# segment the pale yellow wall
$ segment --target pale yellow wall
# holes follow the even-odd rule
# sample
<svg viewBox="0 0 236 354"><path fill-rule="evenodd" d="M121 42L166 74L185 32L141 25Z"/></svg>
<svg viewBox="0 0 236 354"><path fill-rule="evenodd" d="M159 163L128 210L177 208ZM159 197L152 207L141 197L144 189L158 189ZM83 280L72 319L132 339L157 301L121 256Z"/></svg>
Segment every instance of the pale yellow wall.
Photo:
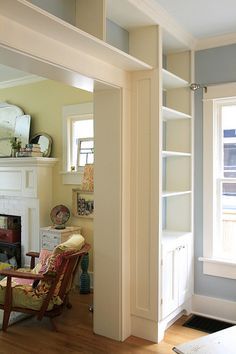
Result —
<svg viewBox="0 0 236 354"><path fill-rule="evenodd" d="M45 132L52 136L53 142L52 152L51 156L59 158L59 163L54 167L53 182L53 205L62 204L66 205L71 211L72 203L72 188L78 188L78 185L63 185L61 176L62 167L62 106L66 105L77 104L83 102L90 102L94 99L92 93L84 91L53 81L47 80L27 85L8 88L4 89L0 89L0 101L6 101L9 103L17 105L22 108L25 113L31 115L31 135L41 131ZM83 234L86 238L87 242L93 243L93 222L90 220L83 220L72 216L67 224L77 225L81 225L83 230ZM92 270L93 257L91 253L90 258L90 270Z"/></svg>

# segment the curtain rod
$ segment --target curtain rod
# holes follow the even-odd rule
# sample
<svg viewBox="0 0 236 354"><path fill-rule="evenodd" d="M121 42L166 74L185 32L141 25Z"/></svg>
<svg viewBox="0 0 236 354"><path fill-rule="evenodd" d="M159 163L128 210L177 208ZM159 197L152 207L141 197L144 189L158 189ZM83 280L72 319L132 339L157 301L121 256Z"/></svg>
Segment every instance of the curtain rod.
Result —
<svg viewBox="0 0 236 354"><path fill-rule="evenodd" d="M201 88L204 89L205 93L207 93L207 86L203 84L193 83L190 84L190 89L195 92L197 90Z"/></svg>
<svg viewBox="0 0 236 354"><path fill-rule="evenodd" d="M189 86L192 91L195 91L202 88L203 90L204 88L204 92L207 93L207 87L210 86L219 85L223 85L233 83L235 83L235 81L227 81L229 82L213 83L209 84L205 84L191 83L190 86Z"/></svg>

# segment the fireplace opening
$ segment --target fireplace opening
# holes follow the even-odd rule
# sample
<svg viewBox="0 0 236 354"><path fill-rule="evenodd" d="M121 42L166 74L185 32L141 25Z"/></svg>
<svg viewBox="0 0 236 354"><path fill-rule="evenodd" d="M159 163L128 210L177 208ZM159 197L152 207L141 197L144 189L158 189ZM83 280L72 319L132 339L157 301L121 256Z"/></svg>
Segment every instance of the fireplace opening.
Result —
<svg viewBox="0 0 236 354"><path fill-rule="evenodd" d="M20 268L21 266L21 216L6 215L0 214L0 266L4 264L6 267L9 263L9 267Z"/></svg>

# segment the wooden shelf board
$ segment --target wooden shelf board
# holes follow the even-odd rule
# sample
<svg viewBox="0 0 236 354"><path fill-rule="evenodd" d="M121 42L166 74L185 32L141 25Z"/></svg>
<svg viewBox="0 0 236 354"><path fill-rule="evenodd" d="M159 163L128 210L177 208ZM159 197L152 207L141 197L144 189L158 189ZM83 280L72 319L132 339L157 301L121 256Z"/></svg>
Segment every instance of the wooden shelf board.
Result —
<svg viewBox="0 0 236 354"><path fill-rule="evenodd" d="M163 85L163 89L167 90L169 89L180 88L189 86L189 83L185 80L168 71L164 69L162 69L162 75Z"/></svg>
<svg viewBox="0 0 236 354"><path fill-rule="evenodd" d="M190 119L191 117L191 116L182 112L177 111L173 109L163 106L162 108L162 112L163 120L181 119Z"/></svg>
<svg viewBox="0 0 236 354"><path fill-rule="evenodd" d="M168 157L190 157L191 155L192 154L188 153L173 151L168 151L164 150L163 152L162 150L162 157L165 157L163 158Z"/></svg>
<svg viewBox="0 0 236 354"><path fill-rule="evenodd" d="M187 191L163 191L162 193L162 197L169 197L182 195L189 194L192 192L189 190L185 190Z"/></svg>
<svg viewBox="0 0 236 354"><path fill-rule="evenodd" d="M1 10L1 15L5 16L22 25L26 26L32 30L54 39L59 42L65 43L69 46L88 55L107 63L115 66L126 71L134 71L139 70L152 69L151 66L134 57L85 32L74 26L38 7L25 0L0 0Z"/></svg>

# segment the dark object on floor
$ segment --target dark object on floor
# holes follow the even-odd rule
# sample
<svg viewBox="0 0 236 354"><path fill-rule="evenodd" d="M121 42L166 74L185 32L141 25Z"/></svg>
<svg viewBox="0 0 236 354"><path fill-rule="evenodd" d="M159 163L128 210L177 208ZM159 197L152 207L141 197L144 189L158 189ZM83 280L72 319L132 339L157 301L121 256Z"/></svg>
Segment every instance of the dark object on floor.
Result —
<svg viewBox="0 0 236 354"><path fill-rule="evenodd" d="M212 333L225 329L234 325L234 324L229 323L213 319L200 316L196 315L194 315L184 323L183 326L194 329L202 331L208 333Z"/></svg>

